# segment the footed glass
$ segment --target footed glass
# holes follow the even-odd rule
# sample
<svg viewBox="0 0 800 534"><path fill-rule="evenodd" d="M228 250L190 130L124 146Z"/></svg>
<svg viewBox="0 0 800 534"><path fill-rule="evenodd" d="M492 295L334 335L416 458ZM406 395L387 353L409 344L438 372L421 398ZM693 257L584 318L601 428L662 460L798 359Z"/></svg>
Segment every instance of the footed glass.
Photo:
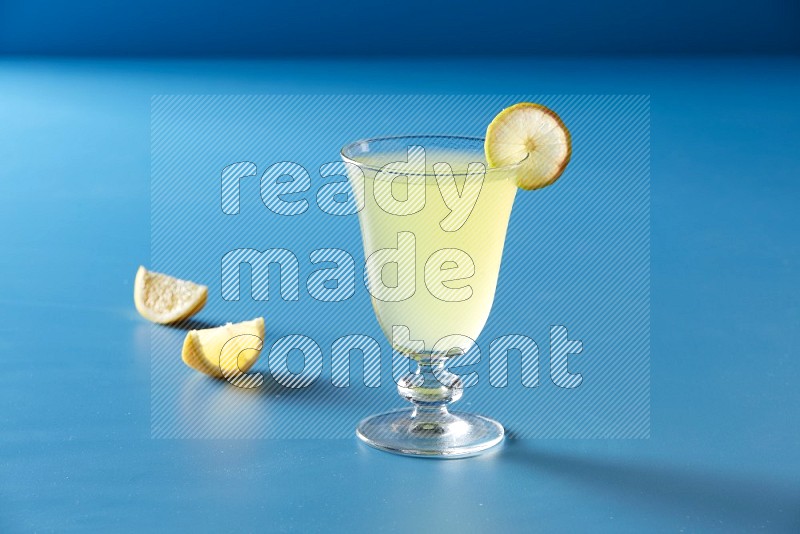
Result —
<svg viewBox="0 0 800 534"><path fill-rule="evenodd" d="M498 422L483 416L449 410L449 404L461 399L464 387L460 378L445 369L446 359L466 353L474 344L488 318L494 298L508 222L517 189L515 178L518 165L490 169L485 163L483 138L439 136L405 136L357 141L342 148L342 155L360 211L359 218L366 260L365 271L374 310L381 327L394 349L416 362L418 368L398 381L398 393L413 405L408 409L370 416L359 423L356 435L373 447L401 454L434 457L462 457L476 454L502 442L505 430Z"/></svg>

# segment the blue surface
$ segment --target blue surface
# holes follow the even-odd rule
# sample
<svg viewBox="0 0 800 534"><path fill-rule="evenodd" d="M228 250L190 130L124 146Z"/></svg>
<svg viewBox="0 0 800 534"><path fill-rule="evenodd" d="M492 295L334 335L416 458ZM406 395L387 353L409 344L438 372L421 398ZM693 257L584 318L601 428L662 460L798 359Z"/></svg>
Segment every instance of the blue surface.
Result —
<svg viewBox="0 0 800 534"><path fill-rule="evenodd" d="M800 526L800 394L792 382L797 373L799 225L797 213L800 69L797 61L513 61L391 62L131 63L3 61L0 65L0 126L2 255L0 259L0 350L5 364L0 383L0 531L189 529L352 530L406 530L441 531L459 525L465 530L619 530L796 531ZM651 438L647 440L512 440L495 455L443 463L396 457L365 448L353 440L150 440L150 328L133 310L131 295L134 268L149 256L150 95L168 93L318 93L347 92L452 93L621 93L652 94L652 293Z"/></svg>
<svg viewBox="0 0 800 534"><path fill-rule="evenodd" d="M575 0L568 2L513 0L491 3L479 2L408 0L398 3L310 0L299 10L295 2L252 0L145 0L109 3L102 0L4 0L0 5L0 53L21 54L108 56L202 56L215 55L246 57L297 55L333 56L344 54L355 56L507 55L588 54L800 54L800 4L791 0L767 0L732 3L724 0L683 0L635 2L628 0Z"/></svg>

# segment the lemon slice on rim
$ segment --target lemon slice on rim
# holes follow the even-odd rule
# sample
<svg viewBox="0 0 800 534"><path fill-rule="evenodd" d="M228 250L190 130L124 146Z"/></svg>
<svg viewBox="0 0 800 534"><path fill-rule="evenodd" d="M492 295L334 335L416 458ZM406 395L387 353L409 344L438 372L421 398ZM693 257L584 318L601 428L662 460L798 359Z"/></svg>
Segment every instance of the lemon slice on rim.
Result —
<svg viewBox="0 0 800 534"><path fill-rule="evenodd" d="M213 377L230 379L239 377L250 369L260 356L265 334L265 325L263 317L256 319L214 328L189 331L185 339L182 352L182 359L189 367Z"/></svg>
<svg viewBox="0 0 800 534"><path fill-rule="evenodd" d="M542 188L552 184L559 178L569 162L571 154L571 136L560 117L552 110L539 104L529 103L519 103L505 109L496 116L488 127L485 142L485 150L487 161L490 167L499 167L521 163L516 185L521 188L530 190Z"/></svg>
<svg viewBox="0 0 800 534"><path fill-rule="evenodd" d="M207 301L207 287L188 281L179 279L160 273L148 271L141 265L137 272L134 285L134 302L137 309L143 317L153 322L162 324L171 323L185 319L201 310Z"/></svg>

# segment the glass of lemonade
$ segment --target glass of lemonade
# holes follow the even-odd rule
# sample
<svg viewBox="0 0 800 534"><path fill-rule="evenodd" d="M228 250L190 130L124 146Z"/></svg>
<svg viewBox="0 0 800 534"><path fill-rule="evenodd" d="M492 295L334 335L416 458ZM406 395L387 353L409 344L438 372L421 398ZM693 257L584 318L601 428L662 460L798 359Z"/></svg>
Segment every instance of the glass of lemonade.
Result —
<svg viewBox="0 0 800 534"><path fill-rule="evenodd" d="M346 145L341 151L359 209L359 218L365 254L365 276L377 319L394 349L416 361L417 369L398 381L398 392L413 405L403 410L372 416L359 423L356 435L371 446L401 454L455 457L472 455L501 443L505 431L499 423L482 416L447 410L449 403L459 400L464 388L458 376L444 369L447 358L464 354L473 346L488 318L493 303L507 227L517 189L515 178L520 164L491 169L486 165L483 138L440 136L406 136L363 140Z"/></svg>

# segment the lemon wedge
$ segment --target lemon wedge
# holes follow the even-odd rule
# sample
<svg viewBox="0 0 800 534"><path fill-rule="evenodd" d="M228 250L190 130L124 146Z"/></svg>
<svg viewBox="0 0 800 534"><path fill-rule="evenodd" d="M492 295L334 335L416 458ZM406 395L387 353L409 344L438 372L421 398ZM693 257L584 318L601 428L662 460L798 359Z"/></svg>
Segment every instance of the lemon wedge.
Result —
<svg viewBox="0 0 800 534"><path fill-rule="evenodd" d="M265 325L263 317L252 320L208 329L192 330L188 332L183 345L182 356L183 361L190 367L205 374L219 378L235 379L246 373L259 358L265 334Z"/></svg>
<svg viewBox="0 0 800 534"><path fill-rule="evenodd" d="M529 103L519 103L505 109L496 116L488 127L485 140L485 150L487 161L490 167L499 167L520 163L520 171L517 177L517 184L520 188L530 190L543 188L555 182L561 175L569 162L571 154L571 136L560 117L552 110L539 104Z"/></svg>
<svg viewBox="0 0 800 534"><path fill-rule="evenodd" d="M153 322L164 324L176 322L187 318L201 310L206 303L208 290L207 286L200 285L189 281L179 279L160 273L148 271L144 267L140 266L137 272L134 285L134 301L136 308L143 317Z"/></svg>

